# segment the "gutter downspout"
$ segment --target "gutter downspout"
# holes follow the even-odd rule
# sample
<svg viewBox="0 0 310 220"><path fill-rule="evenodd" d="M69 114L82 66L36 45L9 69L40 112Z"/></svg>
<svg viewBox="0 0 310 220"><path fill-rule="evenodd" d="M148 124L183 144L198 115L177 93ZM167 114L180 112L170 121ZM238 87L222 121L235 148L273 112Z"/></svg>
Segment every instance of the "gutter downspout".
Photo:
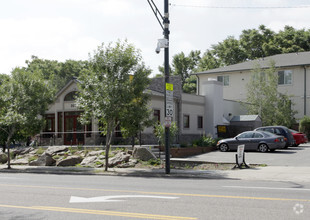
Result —
<svg viewBox="0 0 310 220"><path fill-rule="evenodd" d="M306 66L303 66L304 70L304 115L308 114L307 113L307 109L306 107L307 101L307 90L306 75Z"/></svg>
<svg viewBox="0 0 310 220"><path fill-rule="evenodd" d="M195 75L197 79L196 84L196 95L199 95L199 76L197 75Z"/></svg>

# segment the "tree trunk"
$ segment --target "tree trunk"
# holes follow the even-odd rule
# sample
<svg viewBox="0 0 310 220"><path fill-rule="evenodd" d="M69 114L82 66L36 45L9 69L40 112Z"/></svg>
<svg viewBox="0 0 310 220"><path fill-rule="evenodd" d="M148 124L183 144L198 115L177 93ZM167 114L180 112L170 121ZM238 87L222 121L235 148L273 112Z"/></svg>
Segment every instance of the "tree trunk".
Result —
<svg viewBox="0 0 310 220"><path fill-rule="evenodd" d="M14 133L15 130L14 127L8 135L8 137L5 145L6 145L7 150L8 162L8 169L11 169L10 162L10 149L9 145L11 141L11 139Z"/></svg>
<svg viewBox="0 0 310 220"><path fill-rule="evenodd" d="M106 144L105 166L105 171L109 171L108 170L109 162L108 164L109 158L109 153L112 137L113 136L114 124L115 123L112 122L108 123L107 127Z"/></svg>

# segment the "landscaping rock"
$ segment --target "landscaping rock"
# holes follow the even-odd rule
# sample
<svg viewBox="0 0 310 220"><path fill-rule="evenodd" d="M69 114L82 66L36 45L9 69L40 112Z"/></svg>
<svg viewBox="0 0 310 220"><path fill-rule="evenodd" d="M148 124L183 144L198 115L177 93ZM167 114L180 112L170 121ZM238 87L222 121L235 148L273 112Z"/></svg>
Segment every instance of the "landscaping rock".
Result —
<svg viewBox="0 0 310 220"><path fill-rule="evenodd" d="M75 155L73 156L69 156L69 157L58 162L56 166L74 166L80 163L81 163L82 159L80 156Z"/></svg>
<svg viewBox="0 0 310 220"><path fill-rule="evenodd" d="M81 163L82 166L88 166L93 165L97 158L97 156L89 156L85 158L84 158L82 162Z"/></svg>
<svg viewBox="0 0 310 220"><path fill-rule="evenodd" d="M10 161L10 164L13 165L28 165L29 161L28 162L28 157L23 157L25 158L15 159Z"/></svg>
<svg viewBox="0 0 310 220"><path fill-rule="evenodd" d="M118 152L115 156L109 159L109 167L112 167L116 165L120 164L124 162L128 162L130 158L131 155L130 155L125 152Z"/></svg>
<svg viewBox="0 0 310 220"><path fill-rule="evenodd" d="M51 146L44 152L47 154L53 156L60 152L67 151L68 149L68 147L66 146Z"/></svg>
<svg viewBox="0 0 310 220"><path fill-rule="evenodd" d="M92 151L87 154L87 156L96 156L100 155L104 152L106 152L104 150L100 150L98 151Z"/></svg>
<svg viewBox="0 0 310 220"><path fill-rule="evenodd" d="M56 160L53 159L51 155L44 153L38 158L39 159L30 162L29 165L32 166L52 166L56 164Z"/></svg>
<svg viewBox="0 0 310 220"><path fill-rule="evenodd" d="M147 148L143 147L134 147L133 154L133 158L142 160L143 161L147 161L151 159L157 159L155 155Z"/></svg>
<svg viewBox="0 0 310 220"><path fill-rule="evenodd" d="M20 155L24 155L29 153L35 149L32 147L28 147L24 149L18 154Z"/></svg>
<svg viewBox="0 0 310 220"><path fill-rule="evenodd" d="M3 164L7 162L8 158L6 153L1 152L0 155L0 164Z"/></svg>

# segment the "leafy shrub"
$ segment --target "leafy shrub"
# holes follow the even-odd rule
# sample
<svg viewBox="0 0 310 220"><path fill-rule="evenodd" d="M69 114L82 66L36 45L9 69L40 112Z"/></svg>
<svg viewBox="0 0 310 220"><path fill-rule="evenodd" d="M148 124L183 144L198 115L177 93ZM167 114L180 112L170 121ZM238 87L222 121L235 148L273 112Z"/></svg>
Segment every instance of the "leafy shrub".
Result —
<svg viewBox="0 0 310 220"><path fill-rule="evenodd" d="M205 136L205 135L201 137L201 138L192 142L193 146L199 146L204 147L211 146L215 146L217 142L216 139L215 139L210 136Z"/></svg>
<svg viewBox="0 0 310 220"><path fill-rule="evenodd" d="M38 149L35 154L39 156L40 155L41 155L46 151L41 147L39 148Z"/></svg>
<svg viewBox="0 0 310 220"><path fill-rule="evenodd" d="M158 123L156 123L154 131L155 136L157 137L160 145L163 146L165 142L165 129L164 125L162 125ZM171 123L170 132L170 144L172 144L178 132L178 128L175 122L173 122Z"/></svg>
<svg viewBox="0 0 310 220"><path fill-rule="evenodd" d="M299 131L305 133L309 139L310 137L310 117L308 116L304 116L300 121L299 127Z"/></svg>

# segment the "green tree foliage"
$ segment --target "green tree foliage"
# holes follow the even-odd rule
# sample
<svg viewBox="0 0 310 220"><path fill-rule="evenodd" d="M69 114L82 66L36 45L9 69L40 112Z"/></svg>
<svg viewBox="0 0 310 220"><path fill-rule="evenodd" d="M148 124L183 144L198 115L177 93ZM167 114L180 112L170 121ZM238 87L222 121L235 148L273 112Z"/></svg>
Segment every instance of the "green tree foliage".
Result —
<svg viewBox="0 0 310 220"><path fill-rule="evenodd" d="M232 36L229 36L225 39L217 44L212 45L211 48L204 52L202 56L200 51L191 51L189 55L187 56L182 52L173 56L170 73L173 75L180 75L182 78L182 83L184 92L192 92L193 90L187 88L193 85L187 85L186 81L191 73L199 72L239 63L249 60L256 60L254 59L285 53L310 51L310 29L308 30L303 29L297 30L290 26L285 26L283 31L282 29L277 33L267 28L263 25L261 25L256 29L244 29L238 39ZM159 71L163 74L163 66L159 67Z"/></svg>
<svg viewBox="0 0 310 220"><path fill-rule="evenodd" d="M96 50L89 60L91 66L91 70L84 70L79 78L81 82L79 85L79 96L77 99L77 105L83 112L80 119L83 124L88 123L91 118L96 118L100 122L103 133L106 137L106 161L105 170L108 170L108 158L113 132L120 122L123 122L123 129L130 131L135 130L127 127L128 123L123 121L128 111L139 108L140 112L144 110L143 106L139 107L135 102L139 102L144 105L147 99L142 92L145 87L145 82L141 82L151 71L145 68L141 56L140 51L136 50L133 45L127 43L127 40L123 43L119 41L113 46L112 42L106 46L103 44ZM130 113L130 118L134 117L134 113ZM130 75L133 75L133 81L130 80Z"/></svg>
<svg viewBox="0 0 310 220"><path fill-rule="evenodd" d="M61 62L54 60L41 59L35 56L32 56L30 61L28 60L26 61L27 67L25 67L25 70L32 72L39 71L41 72L44 78L45 79L49 80L53 85L56 85L57 90L59 90L70 80L74 77L78 77L82 71L89 68L89 64L88 61L82 61L68 60L64 62Z"/></svg>
<svg viewBox="0 0 310 220"><path fill-rule="evenodd" d="M187 57L183 52L182 52L173 56L172 65L169 69L171 75L174 75L181 76L183 91L189 93L195 93L191 90L194 85L186 85L188 84L192 84L193 82L193 78L190 78L192 79L187 81L187 80L190 76L191 73L195 72L198 67L199 61L201 60L200 51L196 50L198 51L191 51ZM165 75L164 74L164 67L160 65L159 70L161 72L161 76Z"/></svg>
<svg viewBox="0 0 310 220"><path fill-rule="evenodd" d="M157 138L160 145L163 146L165 142L165 129L164 125L161 124L157 122L155 124L154 133ZM176 122L172 122L171 124L170 131L170 136L171 140L170 144L175 141L175 139L178 133L178 125L177 127Z"/></svg>
<svg viewBox="0 0 310 220"><path fill-rule="evenodd" d="M41 117L47 109L49 104L53 101L54 88L44 79L40 71L29 72L22 68L15 68L12 72L11 76L4 81L0 86L0 128L2 133L1 138L6 138L5 142L6 146L10 145L13 141L20 141L27 136L31 136L39 132L43 125L43 118ZM10 169L10 162L8 162L8 166ZM8 150L8 156L9 154L9 148Z"/></svg>
<svg viewBox="0 0 310 220"><path fill-rule="evenodd" d="M146 91L147 88L150 82L149 76L151 72L151 70L145 68L143 64L141 64L130 81L130 88L129 86L131 100L123 110L120 123L122 131L123 137L132 137L132 148L133 146L135 137L147 127L151 126L153 122L150 116L151 114L151 110L148 105L148 103L150 100L150 95Z"/></svg>
<svg viewBox="0 0 310 220"><path fill-rule="evenodd" d="M294 116L296 112L292 110L292 104L288 95L284 94L278 92L277 88L278 84L278 77L274 62L272 62L269 69L261 69L259 65L258 65L253 69L250 80L247 85L247 102L250 104L246 105L249 114L257 114L261 116L262 120L264 126L271 125L284 125L290 128L295 121Z"/></svg>
<svg viewBox="0 0 310 220"><path fill-rule="evenodd" d="M300 120L299 127L299 131L305 133L307 136L309 140L310 137L310 118L309 116L305 116Z"/></svg>

